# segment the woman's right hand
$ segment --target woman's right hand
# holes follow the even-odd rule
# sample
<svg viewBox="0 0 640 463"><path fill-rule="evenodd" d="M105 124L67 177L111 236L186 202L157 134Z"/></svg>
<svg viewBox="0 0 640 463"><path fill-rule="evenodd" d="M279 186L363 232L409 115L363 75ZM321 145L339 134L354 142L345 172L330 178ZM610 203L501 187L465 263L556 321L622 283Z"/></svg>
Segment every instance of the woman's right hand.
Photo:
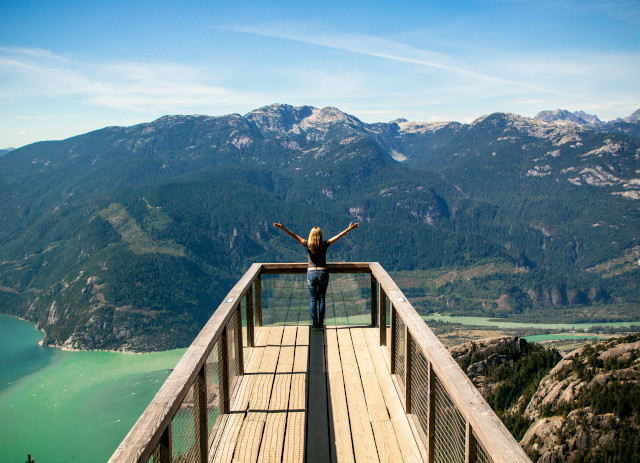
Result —
<svg viewBox="0 0 640 463"><path fill-rule="evenodd" d="M273 223L273 226L280 229L284 229L284 225L283 227L282 223L278 222L277 223Z"/></svg>
<svg viewBox="0 0 640 463"><path fill-rule="evenodd" d="M351 222L349 226L349 230L351 230L359 227L359 222Z"/></svg>

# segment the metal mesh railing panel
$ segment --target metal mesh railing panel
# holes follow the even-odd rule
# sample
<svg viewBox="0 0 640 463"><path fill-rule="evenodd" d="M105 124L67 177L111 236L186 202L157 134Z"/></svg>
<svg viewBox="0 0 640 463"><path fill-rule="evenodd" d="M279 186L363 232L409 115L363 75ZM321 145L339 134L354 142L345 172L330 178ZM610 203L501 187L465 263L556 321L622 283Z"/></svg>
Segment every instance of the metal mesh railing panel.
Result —
<svg viewBox="0 0 640 463"><path fill-rule="evenodd" d="M306 274L292 274L288 275L262 275L262 317L263 325L294 325L310 323L309 299L309 292L306 282ZM325 324L332 325L351 325L370 324L371 319L369 303L370 297L370 274L330 274L329 283L326 295L325 304Z"/></svg>
<svg viewBox="0 0 640 463"><path fill-rule="evenodd" d="M200 381L200 377L198 377L189 390L182 403L172 420L171 428L173 461L183 463L200 463L200 446L198 441L199 435L199 423L195 401Z"/></svg>
<svg viewBox="0 0 640 463"><path fill-rule="evenodd" d="M227 335L227 345L228 367L228 384L231 391L240 373L239 355L242 355L238 348L238 337L240 334L238 330L242 328L238 326L236 313L231 317L227 325L226 333Z"/></svg>
<svg viewBox="0 0 640 463"><path fill-rule="evenodd" d="M428 362L423 352L414 340L410 340L411 360L411 378L410 391L411 413L416 416L419 423L425 436L428 434L429 398L429 375Z"/></svg>
<svg viewBox="0 0 640 463"><path fill-rule="evenodd" d="M151 456L148 461L148 463L163 463L169 460L168 455L168 449L166 445L165 446L161 440L156 446L153 451Z"/></svg>
<svg viewBox="0 0 640 463"><path fill-rule="evenodd" d="M387 351L391 356L391 318L390 313L392 309L391 306L390 299L385 296L386 300L386 305L385 303L386 311L386 341L385 345L387 349Z"/></svg>
<svg viewBox="0 0 640 463"><path fill-rule="evenodd" d="M434 440L434 461L437 463L456 463L465 462L466 421L458 410L444 387L439 379L435 376L434 381L434 403L435 407Z"/></svg>
<svg viewBox="0 0 640 463"><path fill-rule="evenodd" d="M406 341L405 336L405 324L401 317L400 317L395 309L393 312L393 322L394 348L394 353L393 351L395 369L394 373L397 374L400 380L399 383L404 390L405 373L405 345Z"/></svg>
<svg viewBox="0 0 640 463"><path fill-rule="evenodd" d="M207 387L206 394L207 420L208 434L210 434L220 414L221 406L223 398L220 377L219 346L220 342L218 340L207 358L205 366L206 383Z"/></svg>
<svg viewBox="0 0 640 463"><path fill-rule="evenodd" d="M484 449L481 447L480 443L476 441L476 463L491 463L491 461L488 456Z"/></svg>

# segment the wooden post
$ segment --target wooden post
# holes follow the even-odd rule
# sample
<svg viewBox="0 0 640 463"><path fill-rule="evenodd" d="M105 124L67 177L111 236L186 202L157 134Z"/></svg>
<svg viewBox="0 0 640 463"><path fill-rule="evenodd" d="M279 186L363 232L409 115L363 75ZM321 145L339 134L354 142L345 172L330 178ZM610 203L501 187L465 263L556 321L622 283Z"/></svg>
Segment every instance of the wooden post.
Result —
<svg viewBox="0 0 640 463"><path fill-rule="evenodd" d="M389 348L390 366L390 370L391 374L396 374L396 343L397 341L395 333L395 326L397 322L397 312L394 308L393 304L390 300L389 308L390 330L390 339L388 339Z"/></svg>
<svg viewBox="0 0 640 463"><path fill-rule="evenodd" d="M244 355L242 329L242 325L241 300L238 303L238 308L236 313L237 319L237 354L238 370L237 374L240 376L244 374Z"/></svg>
<svg viewBox="0 0 640 463"><path fill-rule="evenodd" d="M228 414L230 410L229 369L229 364L227 344L227 330L226 326L223 330L219 340L218 353L219 358L218 362L219 378L219 388L222 398L220 402L220 414Z"/></svg>
<svg viewBox="0 0 640 463"><path fill-rule="evenodd" d="M261 291L262 293L261 284L261 274L255 279L255 303L256 321L255 325L261 328L262 324L262 298Z"/></svg>
<svg viewBox="0 0 640 463"><path fill-rule="evenodd" d="M467 419L466 424L466 428L465 451L465 463L475 463L477 458L476 451L476 440L473 434L473 430L469 421Z"/></svg>
<svg viewBox="0 0 640 463"><path fill-rule="evenodd" d="M380 286L379 295L379 308L378 312L379 318L379 331L380 345L386 345L386 328L387 321L386 316L386 295L383 288Z"/></svg>
<svg viewBox="0 0 640 463"><path fill-rule="evenodd" d="M378 294L378 283L375 277L372 272L371 277L371 303L370 301L371 307L371 326L376 326L377 322L377 316Z"/></svg>
<svg viewBox="0 0 640 463"><path fill-rule="evenodd" d="M206 392L207 388L206 379L206 361L200 369L196 382L195 409L195 419L198 420L199 434L200 463L208 463L208 429L207 420L208 416L207 411L207 401Z"/></svg>
<svg viewBox="0 0 640 463"><path fill-rule="evenodd" d="M250 284L248 291L246 295L246 308L247 330L247 347L254 347L254 327L253 292L253 288Z"/></svg>
<svg viewBox="0 0 640 463"><path fill-rule="evenodd" d="M171 422L169 422L162 435L158 444L159 450L159 455L160 463L172 463L173 456L172 451ZM155 457L154 460L155 463Z"/></svg>
<svg viewBox="0 0 640 463"><path fill-rule="evenodd" d="M435 373L429 360L428 367L429 375L428 390L428 406L427 441L428 463L432 463L434 460L435 428Z"/></svg>
<svg viewBox="0 0 640 463"><path fill-rule="evenodd" d="M411 360L411 351L412 353L411 345L412 341L411 336L408 326L409 325L405 325L405 391L405 413L410 415L411 411L411 367L412 369Z"/></svg>

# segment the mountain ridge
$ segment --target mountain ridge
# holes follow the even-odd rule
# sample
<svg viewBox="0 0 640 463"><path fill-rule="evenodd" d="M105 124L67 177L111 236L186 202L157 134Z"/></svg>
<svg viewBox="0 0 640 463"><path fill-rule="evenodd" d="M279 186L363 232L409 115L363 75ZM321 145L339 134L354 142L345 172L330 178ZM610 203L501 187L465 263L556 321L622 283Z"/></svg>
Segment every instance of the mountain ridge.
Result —
<svg viewBox="0 0 640 463"><path fill-rule="evenodd" d="M242 115L209 116L199 115L168 116L129 127L109 127L57 142L41 142L14 150L0 158L0 203L5 213L0 219L0 310L35 321L47 334L45 343L80 348L151 350L187 345L244 268L253 261L296 261L302 258L268 226L278 219L300 231L312 223L330 225L355 220L362 222L362 241L351 237L335 250L336 259L378 261L391 270L468 266L496 260L524 267L526 274L502 275L486 289L463 282L440 288L437 298L421 298L415 304L421 311L466 310L481 314L531 316L555 309L565 319L600 318L627 319L638 299L632 288L638 270L628 258L640 244L637 205L640 198L640 140L621 133L604 133L574 124L558 125L512 114L496 113L478 118L472 124L396 122L368 124L335 108L316 109L310 106L270 105ZM620 258L613 274L603 264ZM385 246L367 246L369 242L385 242Z"/></svg>
<svg viewBox="0 0 640 463"><path fill-rule="evenodd" d="M635 138L640 138L640 109L625 118L618 118L604 122L594 115L588 114L583 111L578 111L570 112L566 110L549 110L538 113L534 119L556 124L575 124L595 131L626 134Z"/></svg>

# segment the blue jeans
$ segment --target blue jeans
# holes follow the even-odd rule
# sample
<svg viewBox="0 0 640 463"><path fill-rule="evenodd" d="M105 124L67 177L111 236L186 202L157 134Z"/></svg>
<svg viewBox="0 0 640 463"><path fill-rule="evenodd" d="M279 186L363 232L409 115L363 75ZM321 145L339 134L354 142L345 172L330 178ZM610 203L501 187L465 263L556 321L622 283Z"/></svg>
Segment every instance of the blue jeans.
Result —
<svg viewBox="0 0 640 463"><path fill-rule="evenodd" d="M325 296L329 280L328 270L324 269L309 269L307 272L307 284L310 294L310 315L314 326L324 326L325 308Z"/></svg>

